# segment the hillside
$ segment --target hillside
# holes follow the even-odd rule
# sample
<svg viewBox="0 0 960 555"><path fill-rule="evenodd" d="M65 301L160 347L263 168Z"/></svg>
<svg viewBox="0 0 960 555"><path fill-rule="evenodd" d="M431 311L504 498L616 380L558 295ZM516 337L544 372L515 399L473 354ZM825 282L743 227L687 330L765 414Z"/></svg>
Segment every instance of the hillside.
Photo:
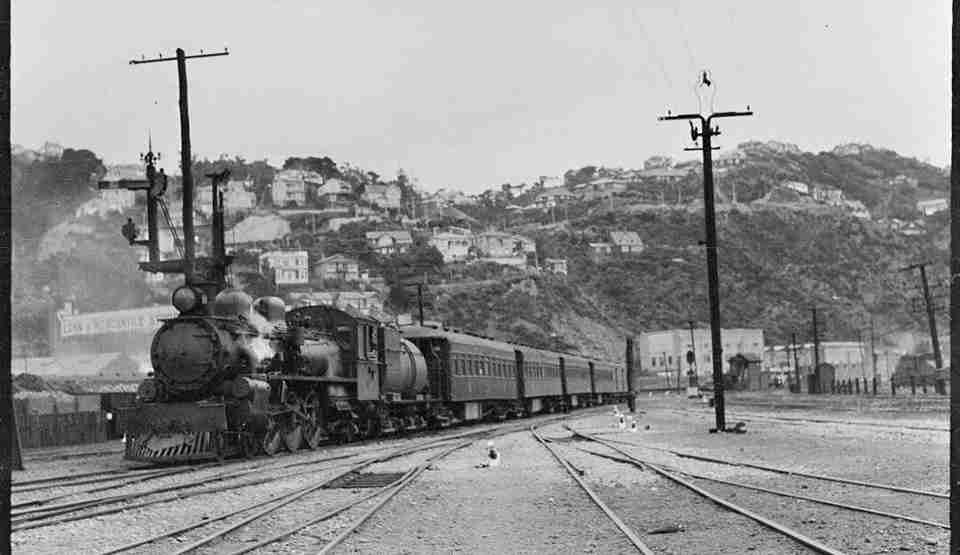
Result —
<svg viewBox="0 0 960 555"><path fill-rule="evenodd" d="M474 205L457 205L473 219L474 229L499 228L535 239L537 259L566 258L569 275L557 276L487 265L444 264L440 253L427 244L432 228L414 219L415 247L406 255L386 257L373 254L363 233L376 229L400 229L408 209L382 214L381 220L347 224L336 231L317 231L317 220L290 218L292 242L310 251L311 260L337 252L355 257L374 275L385 278L387 307L395 312L415 312L416 300L406 283L425 274L430 284L427 293L428 318L544 347L584 346L590 353L620 357L624 335L708 322L703 236L702 177L694 164L684 163L695 171L674 182L629 178L638 171L589 166L564 173L568 186L605 178L630 180L629 187L612 198L570 201L551 210L515 208L533 203L544 179L515 197L509 184L478 196ZM909 309L911 297L916 297L916 277L896 270L916 261L932 261L931 281L941 281L946 271L949 220L945 212L925 217L914 236L899 234L888 218L917 221L916 200L948 196L948 177L943 170L884 149L848 144L828 152L808 153L784 143L744 143L718 159L718 218L722 316L725 327L763 327L769 343L786 342L794 332L801 342L810 338L810 306L820 307L822 336L834 340L855 340L873 319L879 342L913 348L910 332L927 333L923 316ZM167 299L168 292L146 284L136 267L136 254L116 232L127 213L104 219L70 217L76 206L95 195L92 185L105 168L91 151L66 149L55 157L14 158L14 190L19 207L14 220L14 341L28 351L43 352L45 316L51 305L72 297L81 311L121 308ZM839 189L846 199L862 202L870 211L870 219L856 218L842 207L825 205L778 186L786 180ZM378 175L324 158L289 159L284 166L312 168L348 179L357 194ZM646 246L640 254L594 259L588 243L608 240L610 231L636 231ZM264 163L239 160L200 161L197 168L223 164L254 181L258 199L267 195L273 169ZM431 202L400 175L396 180L413 204ZM237 253L255 271L255 254Z"/></svg>
<svg viewBox="0 0 960 555"><path fill-rule="evenodd" d="M706 286L705 254L698 244L703 232L702 212L682 211L629 213L626 209L583 217L561 228L526 232L536 237L540 257L566 257L570 275L533 277L509 285L499 284L441 297L437 314L456 326L489 331L504 330L533 344L549 346L555 333L560 343L579 344L586 340L593 351L619 355L623 334L686 326L690 319L705 327L709 322ZM857 340L858 331L867 334L872 315L880 343L901 344L899 333L927 331L922 315L909 311L909 299L916 296L916 277L896 270L916 260L946 261L947 252L935 243L936 225L924 236L905 237L872 222L779 207L731 210L719 222L722 325L729 327L757 327L765 330L768 343L786 343L795 332L799 341L810 340L810 306L819 306L821 333L829 340ZM643 253L593 260L587 243L599 239L608 230L636 230L647 246ZM932 280L942 276L943 264L931 268Z"/></svg>

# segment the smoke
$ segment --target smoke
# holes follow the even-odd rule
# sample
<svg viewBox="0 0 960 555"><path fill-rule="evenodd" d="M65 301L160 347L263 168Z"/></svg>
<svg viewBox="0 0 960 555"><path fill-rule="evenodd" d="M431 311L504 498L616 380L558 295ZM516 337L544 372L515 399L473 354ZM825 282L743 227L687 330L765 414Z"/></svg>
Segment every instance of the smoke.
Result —
<svg viewBox="0 0 960 555"><path fill-rule="evenodd" d="M279 349L279 341L275 340L271 341L269 337L273 336L277 331L278 324L269 322L267 319L255 311L251 310L247 317L247 321L259 332L259 336L252 338L249 343L249 347L259 360L263 361L271 359Z"/></svg>

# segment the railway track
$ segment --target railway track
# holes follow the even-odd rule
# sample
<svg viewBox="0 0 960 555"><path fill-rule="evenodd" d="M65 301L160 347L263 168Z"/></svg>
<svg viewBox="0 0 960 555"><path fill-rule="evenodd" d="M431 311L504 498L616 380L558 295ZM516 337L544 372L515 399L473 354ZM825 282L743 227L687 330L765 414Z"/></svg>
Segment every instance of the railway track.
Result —
<svg viewBox="0 0 960 555"><path fill-rule="evenodd" d="M524 430L529 422L508 421L471 430L411 439L409 444L377 446L350 444L346 448L359 447L355 452L331 456L327 453L301 451L289 457L262 459L238 468L223 467L213 463L204 468L187 467L139 470L137 474L109 473L93 476L88 475L72 481L73 486L88 480L104 480L91 489L16 502L12 516L14 536L39 528L47 528L54 531L62 525L118 513L150 514L154 507L165 506L158 511L169 511L170 504L192 498L211 499L210 506L217 506L215 500L221 495L242 495L259 500L249 505L205 518L159 535L110 552L124 551L198 528L255 511L267 514L299 499L289 499L296 494L310 495L336 477L356 473L358 469L408 453L415 453L451 447L457 442L493 434L498 435ZM395 487L405 487L425 470L414 464L402 476L381 485L378 491L386 495ZM317 520L315 524L349 510L377 495L372 494L342 507L333 507L326 518ZM23 490L50 485L49 478L19 484ZM319 483L313 483L317 475L329 473L341 469L334 477ZM156 487L144 488L145 480L157 480ZM277 531L269 528L257 538L272 535ZM542 421L557 420L560 416L545 416ZM182 474L196 473L194 477L184 481ZM106 495L99 493L108 489L120 490ZM174 483L159 483L167 479L173 479ZM92 527L101 526L91 522Z"/></svg>
<svg viewBox="0 0 960 555"><path fill-rule="evenodd" d="M809 417L795 417L762 415L749 413L732 414L728 411L727 416L728 420L735 420L765 422L784 422L796 424L814 423L872 427L877 428L885 428L895 430L905 430L949 432L949 427L926 426L919 426L903 424L844 420ZM670 412L702 416L712 416L712 412L704 410L688 409L669 409Z"/></svg>
<svg viewBox="0 0 960 555"><path fill-rule="evenodd" d="M602 438L595 434L582 433L567 427L572 436L553 440L558 443L574 440L568 447L595 457L654 471L658 474L694 491L705 490L700 484L714 484L734 497L737 491L748 492L746 498L752 502L758 496L767 500L763 502L764 507L773 507L777 518L784 522L798 523L801 528L810 521L801 516L804 511L816 506L834 509L832 526L843 526L846 521L849 528L875 530L893 527L913 526L913 533L929 536L950 529L949 523L925 516L904 513L935 509L935 505L916 504L919 497L936 498L938 503L943 503L943 514L948 512L945 494L888 484L882 484L800 472L753 463L744 463L691 454L624 441ZM780 474L786 473L806 480L790 480L791 491L750 482L750 478L725 479L703 469L690 469L682 460L692 460L726 466L734 466ZM850 485L884 491L881 495L866 503L856 504L847 500L858 495L849 489ZM655 462L648 457L636 455L635 448L676 455L679 460L673 463ZM827 485L841 483L842 493L833 497L814 494L817 482ZM755 517L761 515L742 513L767 527L774 528L771 524ZM588 442L591 446L601 446L601 452L578 446L578 442ZM725 505L727 500L707 491L712 501ZM788 502L767 502L775 497L788 499ZM823 552L838 552L837 547L828 547L821 542L820 546L832 550ZM814 509L814 514L823 515L823 509ZM626 445L635 449L629 451L618 445ZM843 542L849 547L850 541L844 537ZM817 550L821 548L807 544L812 549ZM892 510L886 509L884 505L893 506Z"/></svg>
<svg viewBox="0 0 960 555"><path fill-rule="evenodd" d="M754 512L706 490L681 477L679 473L648 461L637 458L607 441L591 435L574 432L573 437L597 444L618 452L619 458L585 449L578 449L599 458L614 459L618 462L627 462L639 467L653 471L657 476L673 484L681 486L702 498L735 514L749 519L807 549L819 553L830 555L837 555L844 553L780 522ZM568 472L634 545L639 553L649 554L664 550L675 551L679 548L668 540L663 540L671 532L680 532L683 528L677 527L665 531L656 529L640 535L625 516L634 512L619 514L609 505L601 500L599 494L581 477L587 473L587 469L578 469L565 457L550 445L558 440L544 438L531 428L535 438L556 457ZM684 546L679 546L682 552Z"/></svg>
<svg viewBox="0 0 960 555"><path fill-rule="evenodd" d="M394 496L412 483L432 464L458 449L466 447L479 439L520 431L526 424L507 423L488 429L470 431L412 446L407 446L392 450L387 453L362 459L352 464L345 470L282 494L207 518L201 519L173 529L105 551L102 555L126 552L229 519L246 513L250 515L220 528L184 546L178 546L174 554L178 555L192 552L215 543L221 549L230 535L243 528L254 526L267 526L265 533L256 533L257 542L245 542L242 547L227 552L235 555L248 552L298 536L318 537L306 531L345 513L355 513L370 501L377 502L341 525L333 538L327 540L318 553L326 553L354 532ZM302 511L296 515L301 522L277 533L262 521L297 501L303 502L307 497L329 488L334 484L378 464L428 452L436 452L415 463L366 494L354 493L349 498L325 504L316 516L302 521L302 513L315 511Z"/></svg>

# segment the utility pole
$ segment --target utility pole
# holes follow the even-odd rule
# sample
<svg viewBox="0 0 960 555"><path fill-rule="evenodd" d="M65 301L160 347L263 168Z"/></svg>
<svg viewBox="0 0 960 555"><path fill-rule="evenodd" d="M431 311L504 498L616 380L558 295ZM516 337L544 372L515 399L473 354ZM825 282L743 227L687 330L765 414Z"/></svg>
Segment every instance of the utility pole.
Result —
<svg viewBox="0 0 960 555"><path fill-rule="evenodd" d="M691 366L691 372L696 375L697 366L696 361L695 337L694 332L694 321L688 321L690 333L691 345L692 361L688 359L688 362Z"/></svg>
<svg viewBox="0 0 960 555"><path fill-rule="evenodd" d="M223 52L209 53L203 53L187 56L183 49L177 48L175 57L165 57L161 56L151 59L130 60L130 64L134 65L173 61L177 61L179 92L179 106L181 130L181 168L183 184L182 199L184 258L182 265L186 285L192 285L196 281L195 268L195 239L193 221L193 200L194 186L192 176L192 158L191 151L186 69L186 60L190 59L223 56L230 54L225 48Z"/></svg>
<svg viewBox="0 0 960 555"><path fill-rule="evenodd" d="M0 146L0 228L5 232L0 247L4 264L10 265L12 240L9 232L12 223L11 200L11 183L12 179L10 129L10 75L11 48L4 48L0 54L0 77L6 86L0 96L0 130L7 139ZM11 446L16 440L17 429L14 419L13 402L11 333L9 325L5 325L0 333L0 406L0 445ZM3 449L0 459L0 553L11 553L11 524L12 460L10 449ZM0 280L0 322L9 323L11 316L11 283L8 265L4 279ZM0 32L4 44L11 44L11 2L4 2L0 8Z"/></svg>
<svg viewBox="0 0 960 555"><path fill-rule="evenodd" d="M919 269L920 273L922 288L926 309L934 354L936 366L938 370L944 367L941 353L936 325L935 314L935 308L931 299L925 267L931 263L925 262L922 263L914 264L901 269L901 271L910 271L914 269Z"/></svg>
<svg viewBox="0 0 960 555"><path fill-rule="evenodd" d="M423 282L417 282L415 283L411 283L405 284L409 287L416 286L417 288L418 305L419 315L419 322L420 326L424 326L424 318L423 295L422 290Z"/></svg>
<svg viewBox="0 0 960 555"><path fill-rule="evenodd" d="M802 393L801 378L800 369L798 359L798 350L796 340L796 333L792 333L791 337L792 341L795 377L797 386L797 393Z"/></svg>
<svg viewBox="0 0 960 555"><path fill-rule="evenodd" d="M813 355L814 361L815 393L822 393L821 388L821 379L819 358L819 352L820 346L818 326L817 311L816 307L811 307L813 326L813 338L814 350Z"/></svg>
<svg viewBox="0 0 960 555"><path fill-rule="evenodd" d="M724 401L721 330L716 228L715 198L712 168L712 150L711 137L720 135L719 126L712 126L712 121L716 118L736 117L753 115L748 106L745 112L721 112L713 113L706 117L698 113L662 116L658 121L689 120L692 141L702 137L703 141L701 147L685 150L701 150L703 159L704 181L704 200L709 299L710 308L714 399L717 431L725 431L725 410ZM701 83L709 88L711 84L705 71ZM698 130L693 122L697 120L701 126Z"/></svg>
<svg viewBox="0 0 960 555"><path fill-rule="evenodd" d="M960 273L960 169L960 97L960 56L953 55L952 60L952 126L950 218L951 251L950 266L950 327L951 331L950 398L951 411L950 424L951 431L949 472L950 488L951 553L960 552L960 284L955 282ZM952 0L952 52L960 52L960 0Z"/></svg>

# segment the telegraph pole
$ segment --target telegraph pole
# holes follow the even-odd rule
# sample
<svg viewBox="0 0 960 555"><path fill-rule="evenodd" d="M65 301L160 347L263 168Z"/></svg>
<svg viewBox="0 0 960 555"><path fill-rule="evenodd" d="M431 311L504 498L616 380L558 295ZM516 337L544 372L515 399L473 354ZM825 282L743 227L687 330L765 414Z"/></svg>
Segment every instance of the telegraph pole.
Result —
<svg viewBox="0 0 960 555"><path fill-rule="evenodd" d="M793 351L794 366L795 376L797 387L797 393L802 393L801 384L801 377L799 364L798 359L798 352L796 340L796 333L792 333L791 335Z"/></svg>
<svg viewBox="0 0 960 555"><path fill-rule="evenodd" d="M408 287L413 286L417 287L418 306L419 314L419 322L420 326L424 326L424 312L422 290L423 284L421 281L416 283L410 283L406 284Z"/></svg>
<svg viewBox="0 0 960 555"><path fill-rule="evenodd" d="M661 116L658 121L689 120L691 136L695 142L699 137L703 139L701 147L687 150L701 150L703 159L704 181L704 199L709 298L711 326L712 358L716 420L716 431L725 431L725 413L723 379L721 330L716 228L715 197L712 168L712 150L711 137L720 135L719 126L712 126L712 121L717 118L748 116L754 115L747 106L747 111L739 112L730 111L713 113L706 117L698 113ZM712 85L704 71L702 84L708 87ZM694 121L700 122L700 129L696 128Z"/></svg>
<svg viewBox="0 0 960 555"><path fill-rule="evenodd" d="M819 358L819 336L817 315L817 311L816 307L811 307L813 325L814 361L815 393L822 393L821 388L821 380Z"/></svg>
<svg viewBox="0 0 960 555"><path fill-rule="evenodd" d="M12 180L10 130L10 74L11 49L7 47L0 51L0 77L4 85L0 94L0 130L7 139L0 146L0 215L0 230L4 230L0 242L0 259L4 263L3 277L0 281L0 322L9 323L11 315L11 289L10 270L12 238L9 232L12 223L11 200L11 184ZM5 325L0 333L0 435L0 445L10 446L14 444L17 433L13 407L11 340L10 325ZM11 553L11 522L12 462L9 449L3 449L0 459L0 553ZM4 2L0 8L0 34L5 45L11 44L11 2Z"/></svg>
<svg viewBox="0 0 960 555"><path fill-rule="evenodd" d="M951 335L950 396L951 414L950 469L949 473L950 491L951 553L960 552L960 284L955 282L960 273L960 169L960 98L960 56L952 55L952 125L950 225L951 237L950 279L950 323ZM960 0L952 0L952 52L960 52Z"/></svg>
<svg viewBox="0 0 960 555"><path fill-rule="evenodd" d="M181 167L183 184L182 201L184 254L183 269L187 286L195 282L195 237L193 227L193 197L194 189L192 175L192 163L187 89L186 60L190 59L223 56L230 54L225 48L223 52L209 53L203 53L187 56L183 49L177 48L175 57L165 57L161 56L151 59L131 60L129 64L134 65L172 61L177 61L179 89L179 105L181 129Z"/></svg>
<svg viewBox="0 0 960 555"><path fill-rule="evenodd" d="M937 369L943 368L943 362L936 325L935 314L935 308L931 299L925 267L931 263L924 262L922 263L914 264L901 269L901 271L910 271L914 269L919 269L920 273L922 288L926 309L934 354Z"/></svg>

